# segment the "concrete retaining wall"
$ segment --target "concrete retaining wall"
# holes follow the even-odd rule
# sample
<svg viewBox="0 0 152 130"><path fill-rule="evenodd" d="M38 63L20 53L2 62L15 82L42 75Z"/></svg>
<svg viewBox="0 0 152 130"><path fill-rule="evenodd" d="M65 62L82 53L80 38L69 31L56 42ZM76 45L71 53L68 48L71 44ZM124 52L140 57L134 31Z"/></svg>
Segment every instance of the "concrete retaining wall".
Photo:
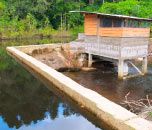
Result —
<svg viewBox="0 0 152 130"><path fill-rule="evenodd" d="M150 40L149 45L149 47L148 52L149 56L152 56L152 38L150 38L149 42Z"/></svg>
<svg viewBox="0 0 152 130"><path fill-rule="evenodd" d="M83 33L79 33L78 35L78 39L85 39L85 34Z"/></svg>
<svg viewBox="0 0 152 130"><path fill-rule="evenodd" d="M88 110L95 115L98 119L105 123L113 129L122 130L130 130L134 129L139 130L152 130L152 124L148 121L142 118L141 118L122 107L114 103L100 95L96 92L92 90L86 88L82 86L66 76L61 73L60 73L48 66L28 55L24 53L24 52L28 52L28 50L32 51L31 47L34 49L35 47L38 48L38 46L23 46L25 47L7 47L7 52L13 57L20 63L34 71L41 76L51 83L53 83L57 89L58 89L80 104L81 104ZM45 47L49 45L44 45ZM42 46L41 44L39 47ZM24 51L23 53L22 50L24 50Z"/></svg>
<svg viewBox="0 0 152 130"><path fill-rule="evenodd" d="M106 57L114 59L133 59L142 57L146 57L148 54L148 42L149 38L138 38L122 37L124 38L116 37L104 37L90 36L86 36L85 39L85 51L88 53L92 54Z"/></svg>

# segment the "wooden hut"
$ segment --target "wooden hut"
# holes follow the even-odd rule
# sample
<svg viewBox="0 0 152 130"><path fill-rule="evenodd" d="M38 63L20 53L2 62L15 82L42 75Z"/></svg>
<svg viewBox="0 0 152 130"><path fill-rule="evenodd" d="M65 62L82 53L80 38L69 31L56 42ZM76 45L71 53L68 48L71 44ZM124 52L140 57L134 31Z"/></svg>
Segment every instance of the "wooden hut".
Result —
<svg viewBox="0 0 152 130"><path fill-rule="evenodd" d="M147 71L147 62L148 48L148 44L150 33L150 23L152 19L141 18L128 16L120 15L106 14L93 12L79 11L70 11L73 13L80 13L84 15L85 17L85 24L84 22L85 30L85 50L89 55L89 66L91 66L92 62L92 55L96 55L100 56L104 58L108 58L117 61L118 67L118 76L121 80L126 74L127 76L128 68L127 64L129 63L133 65L137 70L140 73L137 75L142 75L146 73ZM142 71L139 70L131 61L132 59L143 58Z"/></svg>

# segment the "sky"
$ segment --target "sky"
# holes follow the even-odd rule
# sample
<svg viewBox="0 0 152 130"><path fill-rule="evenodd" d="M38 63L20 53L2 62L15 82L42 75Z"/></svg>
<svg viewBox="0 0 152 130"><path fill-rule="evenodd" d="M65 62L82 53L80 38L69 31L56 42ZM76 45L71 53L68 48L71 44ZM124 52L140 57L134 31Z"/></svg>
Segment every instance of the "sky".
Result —
<svg viewBox="0 0 152 130"><path fill-rule="evenodd" d="M76 115L76 114L66 117L63 116L63 109L60 104L58 116L59 117L54 120L51 119L49 113L46 113L46 116L44 120L39 121L35 124L33 123L29 126L24 126L26 125L21 126L18 130L100 130L101 129L97 128L88 121L88 120L81 116ZM4 122L2 117L0 115L0 130L17 130L16 128L9 128L7 124L7 123Z"/></svg>

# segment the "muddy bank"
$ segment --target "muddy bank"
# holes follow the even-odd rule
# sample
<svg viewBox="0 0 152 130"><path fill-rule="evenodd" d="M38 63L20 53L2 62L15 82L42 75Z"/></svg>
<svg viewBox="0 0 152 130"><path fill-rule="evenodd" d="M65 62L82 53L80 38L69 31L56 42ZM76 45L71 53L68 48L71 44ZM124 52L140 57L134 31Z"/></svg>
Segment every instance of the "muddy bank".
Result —
<svg viewBox="0 0 152 130"><path fill-rule="evenodd" d="M80 55L78 54L69 54L64 51L53 51L50 53L46 53L40 54L33 56L33 57L42 62L48 65L49 66L50 66L56 70L61 71L76 71L80 70L80 66L81 68L79 61L79 59Z"/></svg>
<svg viewBox="0 0 152 130"><path fill-rule="evenodd" d="M84 57L82 60L81 55L80 53L71 53L70 51L66 51L61 47L57 47L59 48L51 48L37 49L33 50L31 55L38 60L59 71L77 71L81 70L82 67L87 67L87 61Z"/></svg>
<svg viewBox="0 0 152 130"><path fill-rule="evenodd" d="M70 72L87 71L91 71L102 70L102 73L117 73L116 68L114 64L108 61L104 61L96 59L98 61L94 61L94 64L93 62L92 67L88 67L88 63L87 54L83 54L83 58L82 55L79 53L71 53L61 48L51 49L45 48L43 49L35 49L32 53L32 57L33 57L42 62L53 68L58 71L63 72Z"/></svg>

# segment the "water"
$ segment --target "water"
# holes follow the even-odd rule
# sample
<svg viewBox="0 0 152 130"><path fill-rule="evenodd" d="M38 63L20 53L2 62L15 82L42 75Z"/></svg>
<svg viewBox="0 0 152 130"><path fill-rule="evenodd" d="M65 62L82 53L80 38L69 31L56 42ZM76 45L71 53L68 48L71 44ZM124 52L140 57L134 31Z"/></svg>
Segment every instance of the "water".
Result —
<svg viewBox="0 0 152 130"><path fill-rule="evenodd" d="M4 42L0 42L0 130L17 130L15 129L22 130L98 130L102 129L96 126L88 120L89 114L85 114L83 111L79 110L71 104L70 104L61 98L57 96L52 92L38 80L34 77L28 72L20 65L16 61L6 54L5 49L6 46L19 45L37 44L48 43L52 42L52 39L37 39L39 40L32 39L34 40L14 41Z"/></svg>
<svg viewBox="0 0 152 130"><path fill-rule="evenodd" d="M5 50L6 46L23 45L36 44L40 44L54 42L59 42L59 38L57 41L53 39L32 39L30 40L18 41L0 42L0 130L17 130L15 129L24 130L94 130L105 129L102 124L99 129L98 121L90 114L83 109L82 109L74 103L69 101L66 99L55 96L58 95L55 91L53 92L48 89L48 86L45 86L28 72L12 58L6 54ZM70 77L82 85L99 93L106 97L117 104L121 104L126 94L130 92L129 98L134 100L144 98L148 95L152 99L152 62L150 59L148 67L148 75L144 76L137 77L121 81L117 79L117 74L109 70L109 68L104 69L100 69L96 71L88 72L64 72L64 74ZM134 72L132 67L130 73Z"/></svg>
<svg viewBox="0 0 152 130"><path fill-rule="evenodd" d="M118 80L117 73L110 70L112 68L103 67L103 68L96 71L88 72L82 72L84 71L78 72L65 72L63 73L77 82L85 87L93 90L107 98L114 102L123 106L121 102L125 99L125 95L129 93L130 93L129 98L127 99L137 100L142 98L146 98L146 95L148 95L151 100L152 98L152 60L150 59L149 58L148 71L147 75L143 76L136 77L124 80ZM138 73L133 69L130 65L130 73ZM140 67L141 69L140 63L138 63L138 67Z"/></svg>

